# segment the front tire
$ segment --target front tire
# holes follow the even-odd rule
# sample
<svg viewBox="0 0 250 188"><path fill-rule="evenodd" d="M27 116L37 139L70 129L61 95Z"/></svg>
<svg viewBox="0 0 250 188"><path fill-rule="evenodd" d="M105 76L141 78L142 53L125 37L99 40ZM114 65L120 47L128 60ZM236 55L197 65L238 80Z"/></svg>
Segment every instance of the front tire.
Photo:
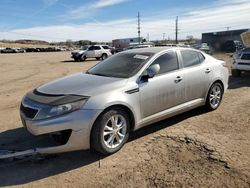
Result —
<svg viewBox="0 0 250 188"><path fill-rule="evenodd" d="M82 60L80 61L85 61L86 60L86 56L84 55L82 55L80 59Z"/></svg>
<svg viewBox="0 0 250 188"><path fill-rule="evenodd" d="M118 108L112 108L100 115L96 121L93 127L91 134L91 148L103 154L107 155L112 154L120 150L127 141L129 136L130 126L129 116L128 116L127 112L122 109Z"/></svg>
<svg viewBox="0 0 250 188"><path fill-rule="evenodd" d="M75 57L74 60L75 62L79 62L80 60L80 59Z"/></svg>
<svg viewBox="0 0 250 188"><path fill-rule="evenodd" d="M222 100L223 94L223 87L221 83L217 82L215 83L210 87L207 97L206 101L206 105L205 105L207 110L212 111L217 109L220 105Z"/></svg>

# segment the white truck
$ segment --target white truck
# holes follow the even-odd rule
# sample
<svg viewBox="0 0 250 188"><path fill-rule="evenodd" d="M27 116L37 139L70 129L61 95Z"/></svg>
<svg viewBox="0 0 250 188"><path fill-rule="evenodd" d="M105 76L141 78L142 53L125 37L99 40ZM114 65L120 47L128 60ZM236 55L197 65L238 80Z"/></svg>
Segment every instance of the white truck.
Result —
<svg viewBox="0 0 250 188"><path fill-rule="evenodd" d="M234 55L234 60L232 66L232 76L238 77L239 75L240 77L242 72L250 71L250 31L248 31L243 33L242 32L241 36L243 43L245 47L246 48L239 52Z"/></svg>

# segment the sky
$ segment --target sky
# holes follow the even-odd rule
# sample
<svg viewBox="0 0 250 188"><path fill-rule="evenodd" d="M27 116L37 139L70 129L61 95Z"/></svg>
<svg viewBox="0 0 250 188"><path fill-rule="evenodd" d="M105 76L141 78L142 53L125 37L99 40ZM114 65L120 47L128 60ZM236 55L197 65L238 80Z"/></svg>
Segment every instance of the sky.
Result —
<svg viewBox="0 0 250 188"><path fill-rule="evenodd" d="M33 39L50 41L83 40L88 40L100 42L103 41L112 41L112 39L133 37L137 37L137 15L140 11L141 19L141 32L142 36L151 40L161 40L165 36L166 39L174 39L175 35L175 20L177 15L179 19L179 38L183 39L191 35L197 38L201 38L201 33L206 32L212 32L230 29L241 29L250 28L250 0L208 0L204 1L198 0L105 0L1 0L0 7L0 39L8 39L12 40L23 39Z"/></svg>

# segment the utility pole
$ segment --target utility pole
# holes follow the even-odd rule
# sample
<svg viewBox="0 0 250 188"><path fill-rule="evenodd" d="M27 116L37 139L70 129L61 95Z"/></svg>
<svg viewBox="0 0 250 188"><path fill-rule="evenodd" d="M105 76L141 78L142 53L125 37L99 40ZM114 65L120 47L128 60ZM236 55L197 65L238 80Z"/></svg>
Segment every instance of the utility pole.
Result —
<svg viewBox="0 0 250 188"><path fill-rule="evenodd" d="M138 12L138 29L137 27L138 31L138 43L140 46L140 40L141 36L139 35L141 35L141 31L140 20L140 12Z"/></svg>
<svg viewBox="0 0 250 188"><path fill-rule="evenodd" d="M149 33L147 33L147 42L149 42L150 38L149 37Z"/></svg>
<svg viewBox="0 0 250 188"><path fill-rule="evenodd" d="M176 18L176 24L175 22L176 27L175 31L176 29L175 33L176 37L175 41L177 45L178 43L178 15Z"/></svg>
<svg viewBox="0 0 250 188"><path fill-rule="evenodd" d="M165 39L165 33L163 33L163 42Z"/></svg>

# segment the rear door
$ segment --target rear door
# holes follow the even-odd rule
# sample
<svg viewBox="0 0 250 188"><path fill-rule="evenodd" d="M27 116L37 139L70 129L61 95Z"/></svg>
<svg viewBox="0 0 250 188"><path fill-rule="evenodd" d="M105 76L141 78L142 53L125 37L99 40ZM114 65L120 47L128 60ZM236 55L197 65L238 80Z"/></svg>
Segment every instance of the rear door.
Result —
<svg viewBox="0 0 250 188"><path fill-rule="evenodd" d="M102 55L102 48L99 46L95 46L95 57L101 57Z"/></svg>
<svg viewBox="0 0 250 188"><path fill-rule="evenodd" d="M145 118L165 110L178 105L182 103L183 95L182 89L183 87L182 76L179 69L179 65L177 55L175 51L170 51L158 57L154 61L151 65L156 64L160 64L160 71L155 77L151 78L146 81L139 84L140 99L141 113L141 118Z"/></svg>
<svg viewBox="0 0 250 188"><path fill-rule="evenodd" d="M184 86L185 84L184 91L184 102L188 102L196 99L200 99L206 97L206 94L211 82L212 68L211 70L210 66L208 62L206 62L205 56L201 53L197 51L188 49L185 49L180 51L180 55L182 60L183 70L182 70L184 77Z"/></svg>

